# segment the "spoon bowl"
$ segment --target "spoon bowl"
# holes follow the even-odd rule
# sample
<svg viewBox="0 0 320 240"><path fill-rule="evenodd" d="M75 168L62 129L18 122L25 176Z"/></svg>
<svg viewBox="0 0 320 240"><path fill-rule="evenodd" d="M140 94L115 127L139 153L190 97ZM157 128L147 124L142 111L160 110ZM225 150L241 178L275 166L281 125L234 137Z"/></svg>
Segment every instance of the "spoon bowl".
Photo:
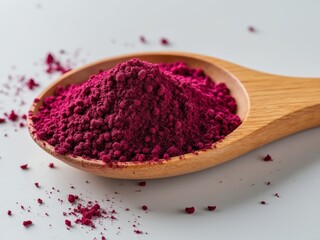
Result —
<svg viewBox="0 0 320 240"><path fill-rule="evenodd" d="M62 76L42 92L31 106L28 117L28 129L34 141L43 149L53 156L74 167L100 176L123 179L145 179L169 177L194 172L218 165L237 157L272 141L302 130L320 125L320 79L314 78L298 78L273 75L256 71L212 57L191 53L169 52L159 53L139 53L110 58L70 71ZM242 124L222 140L216 143L209 149L171 158L167 160L153 161L148 161L140 163L126 162L113 163L111 167L100 160L58 154L54 151L54 147L38 137L33 125L32 116L36 116L45 98L54 94L57 87L80 83L86 81L90 75L98 73L102 70L106 70L132 58L136 58L153 63L162 63L184 61L190 67L200 68L216 82L224 82L230 90L232 96L236 99L238 106L237 114L242 119Z"/></svg>

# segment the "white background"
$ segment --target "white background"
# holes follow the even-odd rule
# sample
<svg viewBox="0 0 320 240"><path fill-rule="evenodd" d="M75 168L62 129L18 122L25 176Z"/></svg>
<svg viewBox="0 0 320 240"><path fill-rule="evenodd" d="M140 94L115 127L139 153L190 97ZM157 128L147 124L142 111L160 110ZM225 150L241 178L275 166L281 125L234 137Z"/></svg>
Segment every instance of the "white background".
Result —
<svg viewBox="0 0 320 240"><path fill-rule="evenodd" d="M103 231L107 239L264 239L319 239L320 191L320 127L299 133L270 144L218 167L189 175L159 180L149 180L144 188L137 186L137 181L125 181L100 178L81 172L62 163L42 151L31 139L26 128L20 129L15 122L0 125L0 239L101 239L99 232ZM57 76L49 77L44 73L43 60L48 52L58 53L61 48L67 51L66 58L73 58L76 65L123 53L159 50L175 50L200 53L213 56L255 69L276 74L311 77L320 77L320 1L243 1L175 1L171 0L153 1L62 0L50 1L0 0L0 91L8 80L8 75L34 77L42 86L32 91L25 88L19 96L0 94L0 116L12 109L18 109L20 114L26 113L34 97ZM117 221L103 220L93 232L89 227L74 226L70 231L66 230L62 213L70 207L66 199L68 193L81 194L83 200L96 200L100 202L107 197L114 198L113 208L118 212ZM136 235L131 224L138 215L139 230L149 234ZM187 215L182 210L187 206L196 206L195 215ZM166 47L159 44L160 37L167 37L172 44ZM262 162L261 157L269 153L274 157L274 162ZM31 219L35 224L27 229L22 226L22 220ZM208 205L217 205L217 211L210 212L203 209ZM22 171L19 166L27 162L31 168L27 171ZM139 40L139 35L144 35L149 43L143 45ZM251 34L247 29L250 24L258 30ZM32 208L30 213L21 209L20 204ZM145 204L151 209L146 213L139 208ZM48 168L48 162L55 162L56 169ZM41 206L36 202L39 196L45 203ZM42 187L38 189L33 186L34 182L39 182ZM21 98L25 100L26 105L18 106ZM13 217L6 216L9 209L13 211ZM268 205L258 204L264 199ZM280 198L272 196L278 191ZM271 181L271 186L265 185L266 181ZM110 203L100 204L108 208ZM70 189L71 184L75 186L74 190ZM58 198L65 202L61 205ZM51 216L44 216L45 211ZM128 207L130 212L123 211ZM55 192L52 187L60 190Z"/></svg>

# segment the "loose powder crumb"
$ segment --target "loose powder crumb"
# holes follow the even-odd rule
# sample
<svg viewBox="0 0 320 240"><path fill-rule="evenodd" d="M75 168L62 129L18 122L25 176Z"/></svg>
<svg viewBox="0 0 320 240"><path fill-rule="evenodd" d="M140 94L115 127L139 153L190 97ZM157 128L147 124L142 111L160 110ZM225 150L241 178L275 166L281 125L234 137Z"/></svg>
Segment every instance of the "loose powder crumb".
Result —
<svg viewBox="0 0 320 240"><path fill-rule="evenodd" d="M262 159L265 161L273 161L273 158L268 154Z"/></svg>
<svg viewBox="0 0 320 240"><path fill-rule="evenodd" d="M185 210L185 212L189 214L193 214L195 212L195 208L193 207L186 207Z"/></svg>
<svg viewBox="0 0 320 240"><path fill-rule="evenodd" d="M8 210L7 213L10 217L12 215L12 211L10 210Z"/></svg>
<svg viewBox="0 0 320 240"><path fill-rule="evenodd" d="M216 210L216 206L209 206L206 208L210 211L215 211Z"/></svg>
<svg viewBox="0 0 320 240"><path fill-rule="evenodd" d="M142 208L145 212L146 211L148 210L148 206L144 205L143 204Z"/></svg>
<svg viewBox="0 0 320 240"><path fill-rule="evenodd" d="M139 38L141 43L146 43L146 40L144 36L140 36L140 38Z"/></svg>
<svg viewBox="0 0 320 240"><path fill-rule="evenodd" d="M8 118L10 121L14 121L18 120L19 116L16 114L14 110L12 110L8 116Z"/></svg>
<svg viewBox="0 0 320 240"><path fill-rule="evenodd" d="M78 196L71 194L68 195L68 200L70 203L74 203L76 200L77 198L78 200Z"/></svg>
<svg viewBox="0 0 320 240"><path fill-rule="evenodd" d="M23 226L25 227L29 227L34 223L30 220L25 220L27 221L23 221Z"/></svg>
<svg viewBox="0 0 320 240"><path fill-rule="evenodd" d="M279 193L275 193L274 196L280 198L280 197Z"/></svg>
<svg viewBox="0 0 320 240"><path fill-rule="evenodd" d="M39 197L37 201L40 205L43 204L43 200L40 198Z"/></svg>
<svg viewBox="0 0 320 240"><path fill-rule="evenodd" d="M26 84L29 89L32 90L36 87L37 87L40 85L34 81L34 78L33 80L32 78L28 80Z"/></svg>
<svg viewBox="0 0 320 240"><path fill-rule="evenodd" d="M72 225L70 220L66 219L65 221L65 225L69 227L73 226Z"/></svg>
<svg viewBox="0 0 320 240"><path fill-rule="evenodd" d="M20 165L20 168L23 170L27 170L28 168L28 164L23 164L25 165Z"/></svg>
<svg viewBox="0 0 320 240"><path fill-rule="evenodd" d="M249 26L248 29L248 31L253 33L257 31L255 27L251 26Z"/></svg>
<svg viewBox="0 0 320 240"><path fill-rule="evenodd" d="M268 204L264 201L261 201L260 204L264 205Z"/></svg>
<svg viewBox="0 0 320 240"><path fill-rule="evenodd" d="M37 116L32 117L36 131L37 137L48 142L60 154L68 154L80 156L89 159L99 159L108 164L119 162L133 162L156 161L199 150L211 148L213 143L222 139L240 125L240 119L236 114L237 105L234 98L230 95L229 90L224 83L216 83L200 69L189 68L185 63L179 62L168 64L153 64L133 59L118 65L112 69L93 75L84 83L77 85L71 85L65 88L58 87L54 96L47 97Z"/></svg>
<svg viewBox="0 0 320 240"><path fill-rule="evenodd" d="M38 182L35 182L34 185L38 188L40 188L40 186Z"/></svg>
<svg viewBox="0 0 320 240"><path fill-rule="evenodd" d="M146 186L146 181L143 181L138 183L139 186L144 186L142 187Z"/></svg>
<svg viewBox="0 0 320 240"><path fill-rule="evenodd" d="M7 122L6 121L5 118L0 118L0 124L3 123Z"/></svg>
<svg viewBox="0 0 320 240"><path fill-rule="evenodd" d="M137 234L141 234L144 233L140 230L135 230L133 231Z"/></svg>
<svg viewBox="0 0 320 240"><path fill-rule="evenodd" d="M161 38L160 40L161 44L165 46L170 44L169 43L169 42L167 38Z"/></svg>
<svg viewBox="0 0 320 240"><path fill-rule="evenodd" d="M49 165L49 168L54 168L54 163L49 163L48 167Z"/></svg>

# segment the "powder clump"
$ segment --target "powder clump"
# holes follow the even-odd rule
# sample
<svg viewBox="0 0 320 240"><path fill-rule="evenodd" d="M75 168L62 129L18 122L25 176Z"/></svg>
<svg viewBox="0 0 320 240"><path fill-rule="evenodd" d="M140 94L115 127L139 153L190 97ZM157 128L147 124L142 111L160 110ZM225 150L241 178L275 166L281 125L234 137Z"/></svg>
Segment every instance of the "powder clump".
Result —
<svg viewBox="0 0 320 240"><path fill-rule="evenodd" d="M58 87L54 96L47 97L40 108L38 115L32 117L37 136L54 147L56 152L60 154L69 154L91 159L99 159L109 164L116 162L135 162L154 161L200 150L210 148L213 143L222 139L240 125L241 121L236 114L237 105L234 98L230 95L229 90L224 83L216 83L200 69L189 68L183 61L169 64L153 64L135 59L131 59L111 69L92 76L85 82L78 85L71 85L65 88Z"/></svg>

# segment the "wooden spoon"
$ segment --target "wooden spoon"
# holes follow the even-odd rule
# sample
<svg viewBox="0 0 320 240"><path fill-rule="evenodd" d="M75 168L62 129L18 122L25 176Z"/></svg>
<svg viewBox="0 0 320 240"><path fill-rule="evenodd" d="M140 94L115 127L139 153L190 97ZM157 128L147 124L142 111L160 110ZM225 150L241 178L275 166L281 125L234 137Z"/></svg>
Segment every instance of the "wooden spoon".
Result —
<svg viewBox="0 0 320 240"><path fill-rule="evenodd" d="M42 92L38 97L39 101L34 103L31 107L28 122L29 130L35 142L48 153L70 165L81 170L105 177L125 179L145 179L169 177L194 172L218 165L275 140L302 130L320 125L320 79L308 78L295 78L268 74L256 71L211 57L190 53L162 52L160 53L141 53L109 58L66 73ZM111 167L99 160L89 160L78 157L57 154L51 145L39 139L35 133L31 116L36 115L45 97L53 95L57 86L65 86L86 81L90 75L109 68L134 57L150 62L156 63L180 61L184 61L191 67L198 67L202 69L213 79L217 82L225 82L238 103L238 113L243 123L222 141L215 144L213 148L205 151L199 151L197 155L193 153L157 162L131 163L132 162L118 163Z"/></svg>

